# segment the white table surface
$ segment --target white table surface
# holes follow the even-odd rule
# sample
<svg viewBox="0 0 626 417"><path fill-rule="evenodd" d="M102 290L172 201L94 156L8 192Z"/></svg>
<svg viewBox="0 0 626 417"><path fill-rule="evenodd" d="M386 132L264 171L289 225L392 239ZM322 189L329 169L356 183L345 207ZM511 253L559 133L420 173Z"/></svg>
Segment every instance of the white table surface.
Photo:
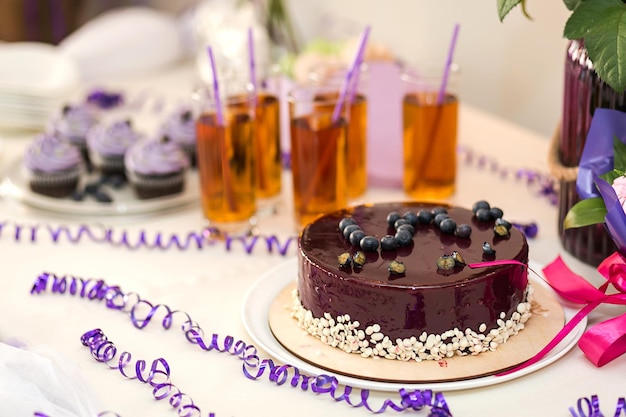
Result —
<svg viewBox="0 0 626 417"><path fill-rule="evenodd" d="M113 410L122 416L177 415L167 402L153 400L150 387L130 379L94 360L79 340L83 333L94 328L101 328L121 351L131 352L134 359L166 358L172 369L172 382L201 408L203 416L213 411L217 416L260 416L297 415L301 417L327 415L360 416L373 414L363 408L354 408L323 395L271 383L265 376L253 382L243 375L241 360L223 353L205 352L187 342L179 329L163 330L156 322L141 331L133 327L127 315L105 308L101 303L64 295L30 295L30 289L36 277L44 272L105 280L156 304L161 303L186 312L209 334L215 333L254 344L242 323L242 303L247 290L267 271L295 257L295 244L285 256L269 252L259 243L250 255L239 244L227 251L223 244L187 249L131 249L85 239L76 244L64 238L55 243L45 228L66 226L74 232L85 226L94 230L104 225L118 233L127 232L132 241L143 230L148 236L199 233L203 223L199 203L163 215L105 218L66 216L34 209L12 201L0 200L0 251L2 262L0 317L0 339L17 338L32 346L46 345L78 365L102 402L103 410ZM602 368L596 368L576 347L551 365L523 377L491 386L443 392L453 416L570 416L568 409L580 398L598 394L604 414L612 416L617 399L624 396L626 357L621 357ZM562 255L570 267L597 285L602 280L594 269L579 262L563 251L557 235L557 209L533 188L509 176L504 178L485 168L459 161L457 192L449 201L467 207L479 199L486 199L503 209L507 218L517 222L537 222L540 234L529 242L532 261L543 265ZM527 168L547 174L546 162L549 140L521 127L508 123L464 104L460 113L460 143L512 170ZM140 91L145 88L177 96L188 90L193 78L189 67L180 67L166 73L117 83L124 90ZM259 228L263 235L276 235L282 242L292 234L289 173L285 171L281 213L260 219ZM3 132L0 168L4 169L21 154L33 133ZM407 199L400 189L370 188L364 200L369 202ZM588 317L590 324L623 312L623 308L601 306ZM378 408L386 397L399 402L398 392L371 392L371 406ZM30 238L30 226L40 225L33 242ZM29 232L15 237L16 224ZM272 358L271 353L260 351L261 357Z"/></svg>

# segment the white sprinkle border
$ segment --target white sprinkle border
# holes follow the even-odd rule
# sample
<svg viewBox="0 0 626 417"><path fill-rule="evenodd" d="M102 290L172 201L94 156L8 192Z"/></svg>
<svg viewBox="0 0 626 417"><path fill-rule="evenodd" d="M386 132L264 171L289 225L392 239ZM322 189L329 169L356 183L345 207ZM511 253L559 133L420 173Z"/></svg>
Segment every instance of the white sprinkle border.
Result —
<svg viewBox="0 0 626 417"><path fill-rule="evenodd" d="M381 326L376 323L362 330L358 321L352 321L349 315L333 317L327 312L320 318L314 317L311 311L302 306L297 289L292 290L293 309L291 314L297 321L299 327L325 344L342 350L347 353L356 353L364 357L380 357L394 360L409 361L440 360L457 356L477 355L484 352L496 350L498 346L505 343L510 337L518 334L531 316L531 305L533 298L533 288L529 283L525 296L525 301L518 304L516 311L507 320L505 312L500 313L500 317L497 321L498 327L488 331L484 323L480 325L478 331L469 328L463 331L456 328L437 335L424 332L418 336L393 341L381 331Z"/></svg>

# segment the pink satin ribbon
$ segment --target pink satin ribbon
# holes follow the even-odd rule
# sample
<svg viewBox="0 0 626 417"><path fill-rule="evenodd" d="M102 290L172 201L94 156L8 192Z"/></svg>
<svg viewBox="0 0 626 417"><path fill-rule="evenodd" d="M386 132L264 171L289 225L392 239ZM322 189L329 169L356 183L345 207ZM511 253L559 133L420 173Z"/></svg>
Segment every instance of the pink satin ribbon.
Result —
<svg viewBox="0 0 626 417"><path fill-rule="evenodd" d="M504 375L512 373L529 366L539 361L552 350L590 313L599 305L604 303L619 305L626 305L626 262L622 256L616 252L603 261L597 270L608 280L598 288L593 287L589 282L569 269L560 256L547 266L543 268L543 273L547 282L560 296L569 301L584 305L553 339L538 353L532 358L517 367L499 374ZM626 352L626 313L619 316L594 325L585 331L578 343L579 347L590 361L597 367L601 367ZM611 294L605 294L611 284L618 292Z"/></svg>

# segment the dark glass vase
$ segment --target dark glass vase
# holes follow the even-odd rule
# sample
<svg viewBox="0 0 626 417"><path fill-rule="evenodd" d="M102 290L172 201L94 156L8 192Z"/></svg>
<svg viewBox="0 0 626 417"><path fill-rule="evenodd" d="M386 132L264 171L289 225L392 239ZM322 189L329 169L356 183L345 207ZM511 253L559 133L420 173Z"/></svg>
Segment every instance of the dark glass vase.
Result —
<svg viewBox="0 0 626 417"><path fill-rule="evenodd" d="M582 41L574 40L569 43L565 61L564 88L564 98L559 143L559 156L561 164L566 167L577 167L580 161L591 119L596 108L626 109L626 98L624 92L618 93L600 79L594 70ZM561 241L565 250L585 263L595 266L616 250L615 245L608 234L603 224L567 230L563 230L563 220L570 208L580 200L575 188L575 181L560 180L558 225Z"/></svg>

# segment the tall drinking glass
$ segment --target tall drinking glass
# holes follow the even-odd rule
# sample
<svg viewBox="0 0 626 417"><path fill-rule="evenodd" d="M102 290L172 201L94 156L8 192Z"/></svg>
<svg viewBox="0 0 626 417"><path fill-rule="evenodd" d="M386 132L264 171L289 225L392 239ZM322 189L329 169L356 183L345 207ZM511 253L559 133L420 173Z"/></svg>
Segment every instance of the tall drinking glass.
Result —
<svg viewBox="0 0 626 417"><path fill-rule="evenodd" d="M250 87L246 86L237 89L235 85L225 85L221 92L222 96L218 101L210 88L204 87L196 92L197 115L196 123L197 133L197 159L201 190L201 197L203 213L209 225L228 232L242 232L249 226L256 212L256 186L254 130L255 124L254 93Z"/></svg>
<svg viewBox="0 0 626 417"><path fill-rule="evenodd" d="M262 91L258 93L258 98L255 105L256 109L255 138L256 162L257 195L259 199L259 205L272 205L280 195L282 182L282 162L281 147L280 124L280 113L279 98L269 92Z"/></svg>
<svg viewBox="0 0 626 417"><path fill-rule="evenodd" d="M345 207L348 201L346 146L346 130L348 125L345 114L345 108L336 111L337 97L337 88L332 86L308 85L294 88L289 95L290 130L292 174L295 216L298 228L301 228L322 214Z"/></svg>
<svg viewBox="0 0 626 417"><path fill-rule="evenodd" d="M455 192L456 172L456 158L458 111L458 98L456 89L459 75L457 67L453 67L443 91L443 69L435 69L431 71L406 71L402 74L405 90L403 101L403 153L404 157L403 182L404 190L410 197L421 200L444 200Z"/></svg>
<svg viewBox="0 0 626 417"><path fill-rule="evenodd" d="M355 83L350 87L347 99L348 111L347 118L349 122L347 132L347 167L348 195L350 200L354 200L364 195L367 190L368 181L367 162L368 121L367 98L366 92L367 84L367 66L362 63L356 76ZM332 64L314 67L308 77L318 85L328 84L339 91L347 76L347 69L343 66Z"/></svg>

